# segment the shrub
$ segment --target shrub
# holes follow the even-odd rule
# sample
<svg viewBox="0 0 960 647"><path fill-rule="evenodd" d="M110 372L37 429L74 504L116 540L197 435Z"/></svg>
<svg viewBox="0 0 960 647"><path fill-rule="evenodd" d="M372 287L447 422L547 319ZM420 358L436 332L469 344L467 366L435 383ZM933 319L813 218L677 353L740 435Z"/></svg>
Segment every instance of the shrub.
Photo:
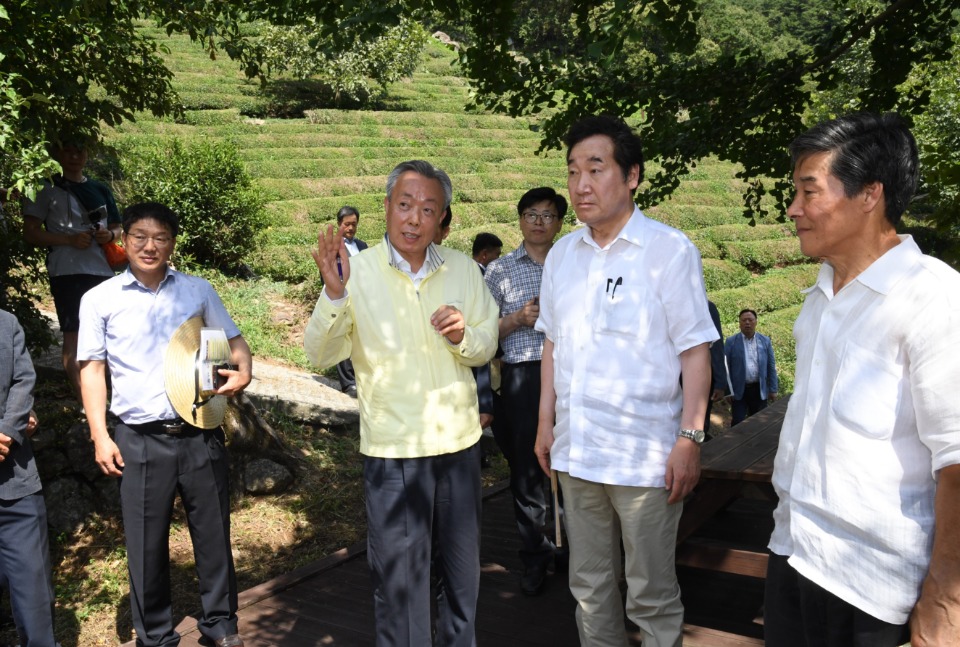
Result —
<svg viewBox="0 0 960 647"><path fill-rule="evenodd" d="M761 314L772 312L800 304L803 299L802 290L814 284L820 265L811 263L769 271L748 285L743 287L718 290L710 295L721 315L721 321L727 322L736 320L739 312L742 308L753 308Z"/></svg>
<svg viewBox="0 0 960 647"><path fill-rule="evenodd" d="M808 258L801 253L798 240L791 238L777 240L729 241L721 244L727 258L756 271L760 271L768 268L809 262Z"/></svg>
<svg viewBox="0 0 960 647"><path fill-rule="evenodd" d="M739 287L749 284L752 278L750 271L743 267L727 261L705 257L702 261L706 288L708 292Z"/></svg>
<svg viewBox="0 0 960 647"><path fill-rule="evenodd" d="M253 185L233 144L200 142L184 145L177 139L167 145L140 149L125 156L122 161L126 202L155 201L168 205L176 211L180 219L177 253L180 261L223 270L235 270L258 245L260 231L266 226L266 215L262 193Z"/></svg>

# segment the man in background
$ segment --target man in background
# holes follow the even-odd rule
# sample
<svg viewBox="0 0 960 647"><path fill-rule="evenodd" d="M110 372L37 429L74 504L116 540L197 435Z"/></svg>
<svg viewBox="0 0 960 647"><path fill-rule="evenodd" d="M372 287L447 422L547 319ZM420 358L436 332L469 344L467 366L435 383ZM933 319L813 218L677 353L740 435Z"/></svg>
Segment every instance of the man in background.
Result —
<svg viewBox="0 0 960 647"><path fill-rule="evenodd" d="M448 175L422 159L399 164L388 176L385 201L386 235L383 242L352 258L346 254L342 237L321 230L313 256L325 285L306 330L304 344L309 360L322 369L352 355L356 370L360 416L360 450L364 457L364 478L368 528L368 557L374 591L374 607L378 647L399 645L453 647L475 646L475 623L480 571L479 552L481 497L479 441L481 435L475 382L470 369L488 362L496 350L497 311L475 263L463 253L433 244L453 193ZM437 599L431 596L431 562L440 585ZM435 625L431 624L431 606L435 603L438 614Z"/></svg>
<svg viewBox="0 0 960 647"><path fill-rule="evenodd" d="M730 336L723 345L729 368L730 381L732 388L732 418L731 425L735 425L752 415L766 408L768 401L772 402L776 399L779 385L772 343L769 337L756 332L757 314L753 309L743 309L738 316L740 332Z"/></svg>
<svg viewBox="0 0 960 647"><path fill-rule="evenodd" d="M706 415L704 423L704 429L708 441L711 437L710 431L711 423L711 416L713 403L720 401L730 389L729 384L729 378L724 350L725 346L720 315L716 306L713 302L708 300L708 307L710 315L720 339L713 342L710 347L711 367L711 382L712 386L711 395L708 401Z"/></svg>
<svg viewBox="0 0 960 647"><path fill-rule="evenodd" d="M472 251L472 257L478 264L484 273L490 262L500 257L503 244L501 240L494 234L486 232L481 232L476 235L473 242Z"/></svg>
<svg viewBox="0 0 960 647"><path fill-rule="evenodd" d="M563 222L567 209L567 201L548 186L527 191L517 203L518 224L524 239L517 249L490 264L484 279L499 309L499 338L503 353L501 360L500 416L495 430L498 442L510 466L510 482L516 520L521 542L520 555L524 567L520 583L522 593L537 596L542 590L547 569L554 555L555 544L542 530L547 521L547 502L544 490L544 476L534 451L537 429L544 334L534 329L539 313L538 303L543 265Z"/></svg>
<svg viewBox="0 0 960 647"><path fill-rule="evenodd" d="M86 177L83 173L88 157L86 143L73 142L52 148L51 155L62 166L62 174L54 177L37 195L35 201L26 201L23 207L23 236L28 243L49 249L46 262L51 291L63 340L62 353L63 366L75 397L80 400L79 366L77 360L77 338L79 327L79 310L81 298L88 290L114 275L101 245L114 241L121 233L120 218L112 193L106 185Z"/></svg>
<svg viewBox="0 0 960 647"><path fill-rule="evenodd" d="M348 256L354 256L369 246L364 241L356 238L360 214L356 207L344 206L338 211L337 220L340 235L343 239ZM342 393L343 392L351 397L357 398L357 393L355 375L351 360L349 358L337 364L337 371Z"/></svg>

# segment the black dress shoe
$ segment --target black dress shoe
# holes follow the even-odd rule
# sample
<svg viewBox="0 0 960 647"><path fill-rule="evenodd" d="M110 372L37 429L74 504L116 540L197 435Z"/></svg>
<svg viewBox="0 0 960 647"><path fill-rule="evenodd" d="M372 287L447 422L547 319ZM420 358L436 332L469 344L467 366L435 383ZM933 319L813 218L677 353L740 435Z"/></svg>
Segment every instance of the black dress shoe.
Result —
<svg viewBox="0 0 960 647"><path fill-rule="evenodd" d="M525 568L521 578L521 590L524 595L531 596L537 596L542 592L545 581L546 569L545 564L541 566L534 566Z"/></svg>
<svg viewBox="0 0 960 647"><path fill-rule="evenodd" d="M215 641L215 647L244 647L243 641L238 634L229 634Z"/></svg>
<svg viewBox="0 0 960 647"><path fill-rule="evenodd" d="M352 385L345 388L343 392L349 396L353 398L357 398L357 387Z"/></svg>

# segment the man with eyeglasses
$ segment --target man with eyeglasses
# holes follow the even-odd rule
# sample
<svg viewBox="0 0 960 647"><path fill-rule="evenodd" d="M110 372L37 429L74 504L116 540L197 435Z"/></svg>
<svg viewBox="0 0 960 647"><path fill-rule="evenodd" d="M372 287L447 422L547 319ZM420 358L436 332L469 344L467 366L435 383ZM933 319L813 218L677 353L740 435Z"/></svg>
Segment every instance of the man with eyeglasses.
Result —
<svg viewBox="0 0 960 647"><path fill-rule="evenodd" d="M164 647L179 643L172 616L169 571L169 532L175 494L181 495L193 544L203 612L197 628L216 647L243 647L237 628L237 587L230 540L228 461L222 428L202 429L180 419L166 392L164 360L172 334L186 321L201 316L205 327L223 329L230 347L230 363L238 368L217 371L227 381L215 393L225 396L237 395L251 382L251 350L212 287L206 280L178 272L169 266L179 228L177 214L160 203L140 203L127 208L123 215L123 241L129 263L127 271L89 290L82 300L78 348L82 394L98 465L104 474L120 478L120 495L129 570L131 613L139 647ZM106 420L108 366L112 385L111 411L120 420L111 439Z"/></svg>
<svg viewBox="0 0 960 647"><path fill-rule="evenodd" d="M537 454L544 472L556 469L564 496L564 518L570 550L568 584L578 604L577 618L582 646L621 647L627 643L620 583L622 539L627 590L627 614L640 630L645 647L681 646L684 614L675 569L675 544L683 500L698 482L704 421L710 383L710 343L719 337L708 310L699 252L681 232L644 216L632 199L644 173L641 139L622 119L600 115L575 122L566 136L568 192L578 219L587 225L560 240L548 254L543 272L537 330L544 333Z"/></svg>
<svg viewBox="0 0 960 647"><path fill-rule="evenodd" d="M503 352L501 374L502 421L495 429L497 440L510 466L514 510L521 541L520 555L523 565L520 590L527 595L537 595L542 591L548 566L554 555L554 542L542 532L546 521L547 502L544 492L544 478L534 453L540 390L541 355L545 335L534 329L539 313L538 303L543 265L567 211L567 201L550 187L539 187L526 192L517 204L523 241L517 249L489 264L484 279L499 308L499 338Z"/></svg>

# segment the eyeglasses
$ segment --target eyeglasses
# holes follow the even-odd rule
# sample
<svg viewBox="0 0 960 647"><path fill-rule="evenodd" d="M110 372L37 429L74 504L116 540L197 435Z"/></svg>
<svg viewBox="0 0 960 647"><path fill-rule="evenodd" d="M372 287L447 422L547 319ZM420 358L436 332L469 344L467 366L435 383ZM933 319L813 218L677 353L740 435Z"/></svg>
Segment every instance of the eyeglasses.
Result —
<svg viewBox="0 0 960 647"><path fill-rule="evenodd" d="M525 211L522 215L523 219L528 223L532 224L537 222L539 218L543 223L548 225L560 217L556 215L548 212L539 213L535 211Z"/></svg>
<svg viewBox="0 0 960 647"><path fill-rule="evenodd" d="M143 248L146 244L148 240L152 241L157 248L164 248L172 244L173 238L169 236L159 236L153 237L140 234L127 234L126 239L133 248Z"/></svg>

